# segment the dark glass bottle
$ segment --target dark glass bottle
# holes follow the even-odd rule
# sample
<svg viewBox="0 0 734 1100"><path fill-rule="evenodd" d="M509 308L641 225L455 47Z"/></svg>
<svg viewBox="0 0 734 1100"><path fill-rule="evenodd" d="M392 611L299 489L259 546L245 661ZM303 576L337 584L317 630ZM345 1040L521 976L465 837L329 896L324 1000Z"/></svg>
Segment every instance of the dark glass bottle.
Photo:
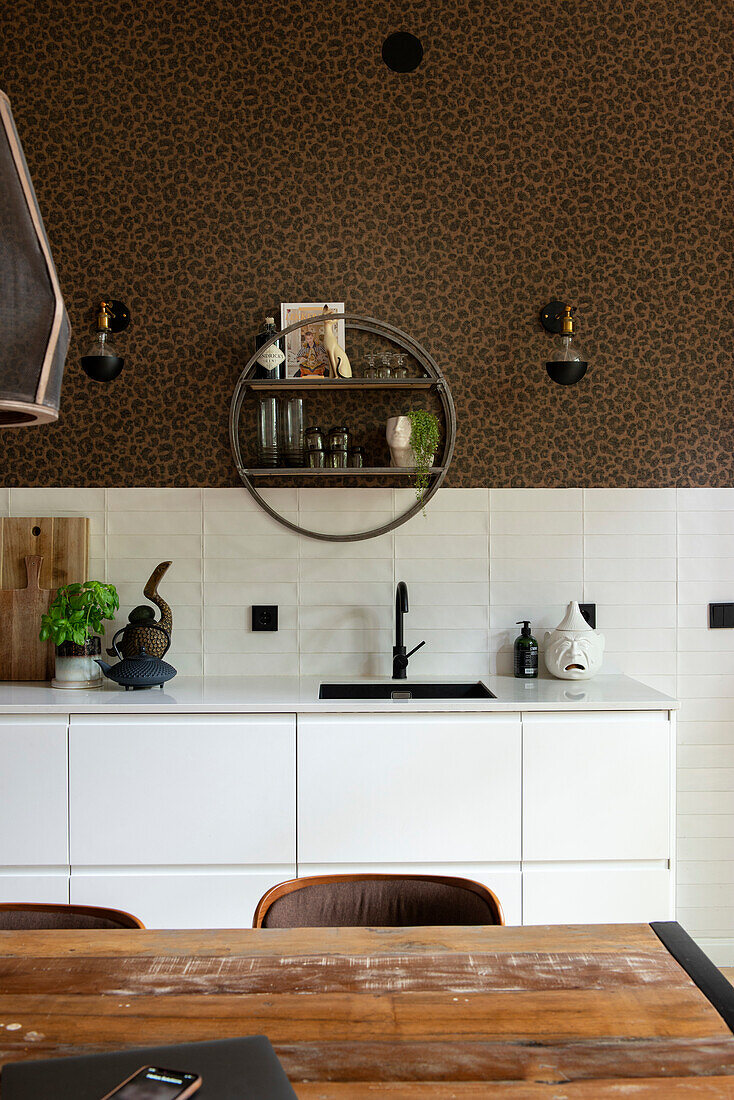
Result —
<svg viewBox="0 0 734 1100"><path fill-rule="evenodd" d="M522 628L521 635L516 638L514 645L514 677L523 679L538 678L538 644L536 640L531 634L529 621L522 621ZM516 625L520 625L519 621Z"/></svg>
<svg viewBox="0 0 734 1100"><path fill-rule="evenodd" d="M266 349L256 363L254 377L258 379L275 380L285 378L285 367L284 338L280 338ZM268 341L277 331L273 317L267 316L265 320L264 330L257 334L255 342L256 350Z"/></svg>

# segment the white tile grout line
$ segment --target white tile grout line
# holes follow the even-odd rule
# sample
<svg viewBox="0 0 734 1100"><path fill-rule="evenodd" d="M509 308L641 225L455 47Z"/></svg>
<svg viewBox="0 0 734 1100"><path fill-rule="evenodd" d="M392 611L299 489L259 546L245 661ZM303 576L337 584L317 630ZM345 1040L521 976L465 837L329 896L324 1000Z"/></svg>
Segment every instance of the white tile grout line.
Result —
<svg viewBox="0 0 734 1100"><path fill-rule="evenodd" d="M297 541L297 583L296 618L296 631L297 647L298 669L299 677L303 675L302 663L301 640L301 600L302 578L302 563L303 557L302 552L303 540L303 536L296 535ZM301 501L302 487L296 488L296 501L297 523L299 527L302 526L301 511Z"/></svg>
<svg viewBox="0 0 734 1100"><path fill-rule="evenodd" d="M582 602L587 603L586 580L586 533L585 529L586 513L586 488L582 488L581 508L582 520Z"/></svg>
<svg viewBox="0 0 734 1100"><path fill-rule="evenodd" d="M203 677L205 671L204 666L205 659L204 648L204 616L205 612L204 599L205 539L204 504L204 495L205 489L200 486L199 491L200 523L200 554L201 558L200 581L200 651L201 673Z"/></svg>
<svg viewBox="0 0 734 1100"><path fill-rule="evenodd" d="M488 676L492 674L490 645L491 595L492 597L491 581L492 577L491 562L491 539L492 489L488 487L486 490L486 500L485 504L487 519L487 624L486 628L487 672Z"/></svg>
<svg viewBox="0 0 734 1100"><path fill-rule="evenodd" d="M108 515L109 511L108 496L108 489L106 486L104 489L104 577L105 583L109 582L108 547L109 540L108 539Z"/></svg>
<svg viewBox="0 0 734 1100"><path fill-rule="evenodd" d="M675 490L675 541L676 579L675 620L674 647L675 653L674 676L674 695L678 698L679 640L679 616L680 596L679 592L680 576L679 533L679 489L676 485Z"/></svg>

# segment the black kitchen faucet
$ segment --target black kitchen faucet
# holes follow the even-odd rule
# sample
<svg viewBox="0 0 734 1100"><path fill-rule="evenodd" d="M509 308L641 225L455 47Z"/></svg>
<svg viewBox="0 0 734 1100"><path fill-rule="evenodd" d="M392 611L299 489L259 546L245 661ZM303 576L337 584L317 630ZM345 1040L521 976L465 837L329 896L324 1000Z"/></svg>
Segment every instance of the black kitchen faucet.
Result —
<svg viewBox="0 0 734 1100"><path fill-rule="evenodd" d="M409 612L407 585L401 580L397 585L395 606L396 614L396 624L395 643L393 647L393 679L406 679L409 658L419 649L426 644L423 640L407 654L404 642L403 615Z"/></svg>

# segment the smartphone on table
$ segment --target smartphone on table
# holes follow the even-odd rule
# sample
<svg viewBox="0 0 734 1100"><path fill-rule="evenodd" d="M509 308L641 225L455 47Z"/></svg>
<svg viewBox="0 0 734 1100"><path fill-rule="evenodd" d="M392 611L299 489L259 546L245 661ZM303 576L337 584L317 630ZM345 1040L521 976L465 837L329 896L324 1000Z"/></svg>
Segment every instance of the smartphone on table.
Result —
<svg viewBox="0 0 734 1100"><path fill-rule="evenodd" d="M202 1085L202 1078L197 1074L149 1066L142 1068L117 1086L114 1090L106 1094L101 1100L184 1100L194 1094Z"/></svg>

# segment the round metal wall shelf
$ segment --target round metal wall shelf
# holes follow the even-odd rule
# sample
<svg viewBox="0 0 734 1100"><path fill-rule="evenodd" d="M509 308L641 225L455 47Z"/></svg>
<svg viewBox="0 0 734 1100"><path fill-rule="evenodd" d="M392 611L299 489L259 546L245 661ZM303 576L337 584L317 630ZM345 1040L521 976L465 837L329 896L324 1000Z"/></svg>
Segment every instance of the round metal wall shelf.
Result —
<svg viewBox="0 0 734 1100"><path fill-rule="evenodd" d="M270 381L254 378L257 360L265 350L283 336L313 323L313 317L301 320L276 333L253 354L240 375L234 391L230 408L230 440L236 468L243 483L251 495L272 518L289 530L317 540L333 542L353 542L379 536L395 529L417 514L434 496L444 479L453 456L456 434L456 417L454 403L448 383L434 360L420 344L402 330L373 318L344 313L331 315L333 320L344 320L345 328L373 334L387 339L408 353L425 373L423 377L385 380L355 378L347 379L311 380L296 378ZM247 394L266 391L271 394L316 392L335 389L368 392L378 390L434 391L439 398L444 416L443 445L440 463L430 469L430 482L423 498L387 523L365 531L343 534L314 531L288 520L266 501L254 483L259 479L284 477L303 480L339 478L354 479L356 488L364 480L379 476L397 482L418 472L414 469L383 467L368 467L356 469L316 469L301 467L257 468L245 466L240 446L239 425L242 407Z"/></svg>

